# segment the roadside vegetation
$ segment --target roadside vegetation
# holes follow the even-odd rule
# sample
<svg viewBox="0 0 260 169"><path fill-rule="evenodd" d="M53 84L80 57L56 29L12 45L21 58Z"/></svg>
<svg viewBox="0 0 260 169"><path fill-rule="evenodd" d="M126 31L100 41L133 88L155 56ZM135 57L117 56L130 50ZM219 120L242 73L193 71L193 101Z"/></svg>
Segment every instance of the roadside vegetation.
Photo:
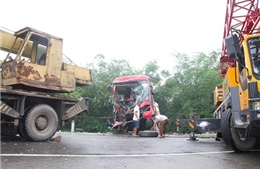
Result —
<svg viewBox="0 0 260 169"><path fill-rule="evenodd" d="M93 84L94 85L82 88L78 88L74 93L69 94L71 98L89 97L89 111L85 113L80 114L74 118L76 128L80 128L87 132L106 132L110 131L107 124L107 120L111 119L112 113L112 101L111 96L106 87L112 82L114 78L125 75L140 74L148 76L151 83L154 87L155 94L154 97L155 101L159 104L160 112L170 118L170 122L167 127L167 133L172 133L176 131L176 117L179 113L182 118L189 118L190 112L197 112L197 117L208 118L212 117L214 109L213 104L213 93L215 86L220 84L221 80L219 76L219 60L220 52L216 51L212 51L210 54L201 53L197 53L192 56L188 56L187 54L179 53L172 55L172 60L169 60L173 66L170 70L166 70L162 67L159 66L156 60L149 61L142 69L137 69L132 66L125 60L116 60L106 61L104 56L100 54L96 56L94 63L90 63L85 67L92 69L93 80ZM70 130L70 124L69 122L64 130Z"/></svg>

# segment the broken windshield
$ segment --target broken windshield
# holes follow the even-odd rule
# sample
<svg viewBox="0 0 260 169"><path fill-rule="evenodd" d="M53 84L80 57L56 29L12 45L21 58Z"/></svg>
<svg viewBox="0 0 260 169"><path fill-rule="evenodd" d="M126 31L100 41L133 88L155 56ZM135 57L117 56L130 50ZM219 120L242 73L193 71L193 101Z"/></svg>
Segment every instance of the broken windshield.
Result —
<svg viewBox="0 0 260 169"><path fill-rule="evenodd" d="M144 101L149 100L148 95L149 88L148 83L147 81L138 81L133 83L133 82L125 84L116 84L115 87L116 97L119 102L124 104L129 103L132 105L134 105L139 101L143 102Z"/></svg>
<svg viewBox="0 0 260 169"><path fill-rule="evenodd" d="M132 90L135 95L136 98L135 103L137 103L139 101L144 102L142 101L148 100L148 85L146 81L139 81L141 82L137 83L139 85L133 86Z"/></svg>

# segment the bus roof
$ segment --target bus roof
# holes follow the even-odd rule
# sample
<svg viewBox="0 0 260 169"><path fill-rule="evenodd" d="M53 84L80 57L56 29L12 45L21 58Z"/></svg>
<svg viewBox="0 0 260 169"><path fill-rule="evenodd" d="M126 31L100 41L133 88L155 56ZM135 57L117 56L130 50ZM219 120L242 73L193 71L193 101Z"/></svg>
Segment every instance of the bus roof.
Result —
<svg viewBox="0 0 260 169"><path fill-rule="evenodd" d="M128 76L124 76L118 77L114 79L113 83L123 83L127 82L140 81L149 81L147 76L143 75L130 75Z"/></svg>

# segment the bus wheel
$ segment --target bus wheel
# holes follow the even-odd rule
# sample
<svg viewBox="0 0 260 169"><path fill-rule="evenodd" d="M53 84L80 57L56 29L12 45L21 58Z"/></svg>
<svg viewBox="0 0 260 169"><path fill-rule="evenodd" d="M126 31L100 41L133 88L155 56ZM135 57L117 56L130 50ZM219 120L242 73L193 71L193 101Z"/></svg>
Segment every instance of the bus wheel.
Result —
<svg viewBox="0 0 260 169"><path fill-rule="evenodd" d="M157 131L153 131L145 130L143 131L138 131L138 136L141 137L157 137L158 136L158 132Z"/></svg>

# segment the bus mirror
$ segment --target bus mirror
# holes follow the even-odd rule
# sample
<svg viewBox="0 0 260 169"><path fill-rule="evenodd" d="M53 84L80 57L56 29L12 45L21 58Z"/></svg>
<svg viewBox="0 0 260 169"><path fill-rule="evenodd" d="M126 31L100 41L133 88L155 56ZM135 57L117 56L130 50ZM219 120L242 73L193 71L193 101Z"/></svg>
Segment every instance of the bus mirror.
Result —
<svg viewBox="0 0 260 169"><path fill-rule="evenodd" d="M155 94L153 88L153 87L154 86L150 85L151 94L154 95Z"/></svg>

